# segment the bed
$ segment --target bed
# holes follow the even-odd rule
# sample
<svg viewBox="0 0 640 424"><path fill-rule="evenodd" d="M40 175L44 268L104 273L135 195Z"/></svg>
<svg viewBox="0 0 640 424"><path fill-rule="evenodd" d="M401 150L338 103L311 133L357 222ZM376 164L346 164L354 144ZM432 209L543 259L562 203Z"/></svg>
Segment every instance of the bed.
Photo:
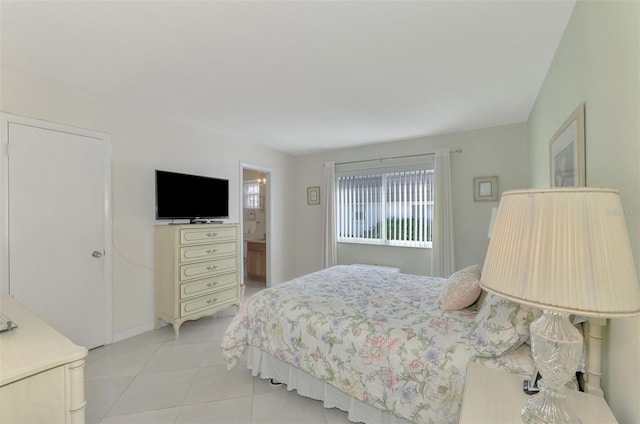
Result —
<svg viewBox="0 0 640 424"><path fill-rule="evenodd" d="M529 323L536 318L536 310L491 295L483 296L472 305L458 310L442 311L441 300L449 282L445 279L404 274L371 268L338 266L313 273L256 293L244 302L228 328L222 342L223 355L229 370L245 359L253 374L286 383L289 390L297 390L300 395L323 400L326 407L337 407L348 412L350 421L385 423L452 423L458 421L468 361L478 361L488 366L527 376L534 367L527 341Z"/></svg>

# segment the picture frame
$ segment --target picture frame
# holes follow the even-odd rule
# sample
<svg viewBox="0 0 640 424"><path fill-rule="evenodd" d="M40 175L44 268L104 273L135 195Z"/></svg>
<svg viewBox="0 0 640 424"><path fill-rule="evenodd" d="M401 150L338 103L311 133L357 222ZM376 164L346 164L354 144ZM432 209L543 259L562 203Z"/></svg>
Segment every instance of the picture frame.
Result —
<svg viewBox="0 0 640 424"><path fill-rule="evenodd" d="M585 104L581 103L556 132L550 140L549 147L550 187L579 187L586 186L585 143Z"/></svg>
<svg viewBox="0 0 640 424"><path fill-rule="evenodd" d="M473 182L474 186L474 201L498 201L498 176L490 176L488 177L475 177Z"/></svg>
<svg viewBox="0 0 640 424"><path fill-rule="evenodd" d="M320 203L320 188L321 187L318 186L314 187L308 187L307 190L307 204L310 205L319 205Z"/></svg>

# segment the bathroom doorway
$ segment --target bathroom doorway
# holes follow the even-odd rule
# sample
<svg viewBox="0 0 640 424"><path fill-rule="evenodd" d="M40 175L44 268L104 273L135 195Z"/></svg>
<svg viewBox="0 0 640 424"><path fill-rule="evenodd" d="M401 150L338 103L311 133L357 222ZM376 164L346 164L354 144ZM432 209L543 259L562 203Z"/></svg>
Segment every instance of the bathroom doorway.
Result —
<svg viewBox="0 0 640 424"><path fill-rule="evenodd" d="M263 288L270 286L270 224L271 218L270 195L270 183L271 169L260 166L242 163L241 168L242 181L241 190L241 218L243 259L242 263L243 275L242 280L245 285L245 297Z"/></svg>

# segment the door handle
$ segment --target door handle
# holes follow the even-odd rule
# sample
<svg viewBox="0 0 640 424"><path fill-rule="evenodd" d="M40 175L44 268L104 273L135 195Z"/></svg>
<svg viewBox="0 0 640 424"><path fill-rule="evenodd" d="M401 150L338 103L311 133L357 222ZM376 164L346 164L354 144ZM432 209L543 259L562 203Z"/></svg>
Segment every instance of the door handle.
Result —
<svg viewBox="0 0 640 424"><path fill-rule="evenodd" d="M104 254L100 251L96 251L98 250L94 251L93 251L91 255L94 258L101 258L103 255Z"/></svg>

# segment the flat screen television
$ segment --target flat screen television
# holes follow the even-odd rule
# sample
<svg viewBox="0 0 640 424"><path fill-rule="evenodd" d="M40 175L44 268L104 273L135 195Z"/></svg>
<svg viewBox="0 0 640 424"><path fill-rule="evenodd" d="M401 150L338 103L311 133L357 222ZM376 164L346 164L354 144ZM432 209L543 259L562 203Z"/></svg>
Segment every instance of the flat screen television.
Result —
<svg viewBox="0 0 640 424"><path fill-rule="evenodd" d="M193 222L210 219L227 219L229 215L229 185L227 179L216 178L178 173L160 170L155 170L156 202L156 219L189 219Z"/></svg>

